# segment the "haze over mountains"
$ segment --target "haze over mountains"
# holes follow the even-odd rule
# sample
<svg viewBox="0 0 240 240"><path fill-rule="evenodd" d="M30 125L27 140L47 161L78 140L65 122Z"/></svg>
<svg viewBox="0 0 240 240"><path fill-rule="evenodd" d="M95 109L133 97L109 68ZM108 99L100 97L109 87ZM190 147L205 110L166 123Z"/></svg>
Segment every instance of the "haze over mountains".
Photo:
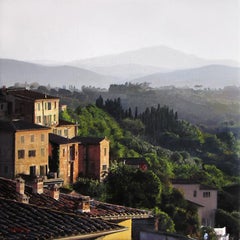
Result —
<svg viewBox="0 0 240 240"><path fill-rule="evenodd" d="M71 85L80 89L82 85L104 88L108 88L110 84L120 84L126 82L148 82L153 87L159 87L168 85L175 85L179 87L187 86L191 87L195 85L203 85L203 87L220 88L230 85L239 85L240 79L240 69L237 62L230 60L208 60L189 54L164 46L150 47L118 54L99 57L75 61L56 66L35 64L26 62L7 59L1 59L0 64L0 83L8 86L12 85L16 82L37 82L41 85L49 85L59 87Z"/></svg>
<svg viewBox="0 0 240 240"><path fill-rule="evenodd" d="M45 85L46 87L49 83L51 87L60 87L72 85L79 89L83 86L89 86L108 87L110 82L116 81L116 78L101 75L94 72L88 70L70 66L48 66L19 61L8 59L0 59L0 81L1 85L11 86L17 83L31 83L36 82L40 85Z"/></svg>

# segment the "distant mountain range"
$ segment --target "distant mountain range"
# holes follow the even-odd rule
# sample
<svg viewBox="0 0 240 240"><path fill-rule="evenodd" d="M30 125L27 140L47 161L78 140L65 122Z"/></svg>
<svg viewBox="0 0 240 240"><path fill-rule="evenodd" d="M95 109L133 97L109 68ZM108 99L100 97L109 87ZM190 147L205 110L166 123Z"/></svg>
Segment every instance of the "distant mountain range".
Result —
<svg viewBox="0 0 240 240"><path fill-rule="evenodd" d="M58 66L52 65L46 65L8 59L0 59L0 84L10 86L17 82L23 83L26 82L28 83L37 82L41 85L46 85L50 84L53 87L59 87L72 85L79 89L84 85L104 88L108 88L110 84L121 84L125 82L146 82L150 83L152 87L157 87L173 85L180 87L185 86L203 85L205 87L218 88L230 85L239 85L240 77L238 63L230 60L208 60L163 46L151 47L117 54L59 64Z"/></svg>
<svg viewBox="0 0 240 240"><path fill-rule="evenodd" d="M142 66L151 66L160 68L173 70L191 68L198 67L215 64L220 65L224 65L235 66L239 63L231 60L209 60L198 57L194 55L189 54L164 46L156 46L154 47L142 48L137 50L129 51L118 54L103 56L81 60L75 61L68 63L68 65L80 67L106 67L130 64L130 65L134 64Z"/></svg>
<svg viewBox="0 0 240 240"><path fill-rule="evenodd" d="M45 85L46 87L49 83L51 87L60 87L72 85L79 89L84 85L87 86L92 86L104 88L108 88L109 84L118 80L116 78L105 76L99 74L88 70L70 66L47 66L25 62L8 59L0 59L0 85L12 86L16 83L31 83L36 82L40 85Z"/></svg>
<svg viewBox="0 0 240 240"><path fill-rule="evenodd" d="M210 65L191 69L180 70L164 73L157 73L140 78L134 80L131 82L137 83L141 83L146 82L151 83L151 87L171 86L170 85L177 87L184 87L182 86L194 87L195 85L199 85L203 86L207 88L222 88L226 86L230 86L232 85L236 86L240 86L240 68L221 65Z"/></svg>

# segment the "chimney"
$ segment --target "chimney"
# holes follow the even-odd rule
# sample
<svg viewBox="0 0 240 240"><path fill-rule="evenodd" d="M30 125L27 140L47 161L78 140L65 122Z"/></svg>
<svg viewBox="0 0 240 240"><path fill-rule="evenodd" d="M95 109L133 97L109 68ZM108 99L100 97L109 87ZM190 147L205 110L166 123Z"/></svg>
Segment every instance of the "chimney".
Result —
<svg viewBox="0 0 240 240"><path fill-rule="evenodd" d="M25 193L25 183L24 179L23 179L20 177L16 179L16 192L18 193L17 200L18 201L22 203L28 204L29 202L29 198Z"/></svg>
<svg viewBox="0 0 240 240"><path fill-rule="evenodd" d="M86 196L82 197L82 198L78 206L78 211L82 213L86 212L90 212L90 198L89 196Z"/></svg>
<svg viewBox="0 0 240 240"><path fill-rule="evenodd" d="M25 194L20 194L19 196L18 194L17 200L22 203L28 204L29 202L29 198L31 197L29 197Z"/></svg>
<svg viewBox="0 0 240 240"><path fill-rule="evenodd" d="M32 187L33 193L42 194L43 192L43 179L40 177L36 177L33 183Z"/></svg>
<svg viewBox="0 0 240 240"><path fill-rule="evenodd" d="M24 179L21 178L21 177L17 177L19 178L16 178L16 192L20 194L24 194L25 190L25 183Z"/></svg>
<svg viewBox="0 0 240 240"><path fill-rule="evenodd" d="M56 185L52 185L50 189L50 196L56 200L59 200L59 197L60 193L58 185L54 184Z"/></svg>

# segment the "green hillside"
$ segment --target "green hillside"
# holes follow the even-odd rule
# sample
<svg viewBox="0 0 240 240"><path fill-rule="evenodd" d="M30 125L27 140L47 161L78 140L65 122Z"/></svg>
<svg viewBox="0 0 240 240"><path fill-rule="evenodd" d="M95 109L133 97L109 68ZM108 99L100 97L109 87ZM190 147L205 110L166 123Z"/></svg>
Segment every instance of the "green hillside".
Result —
<svg viewBox="0 0 240 240"><path fill-rule="evenodd" d="M76 190L108 202L134 207L154 209L155 213L160 215L165 222L162 230L176 231L186 234L189 224L196 229L198 229L197 210L186 202L180 192L172 188L170 182L171 178L192 179L219 189L221 196L221 208L217 214L231 214L227 208L228 194L223 188L234 183L239 183L238 169L239 165L239 141L236 135L229 131L222 132L218 134L212 134L201 131L198 127L179 119L174 111L165 106L151 109L139 114L123 110L120 99L104 101L98 98L97 103L100 108L93 104L85 107L79 107L74 110L70 109L61 113L61 118L79 123L78 134L82 136L106 136L110 141L110 151L111 167L106 181L101 183L95 180L78 178L78 183L74 186ZM150 166L147 172L120 164L115 161L122 157L145 157ZM167 119L170 123L165 124L161 123ZM238 211L237 205L231 211ZM178 221L179 217L185 221ZM156 131L160 134L151 134ZM231 222L237 218L231 218Z"/></svg>

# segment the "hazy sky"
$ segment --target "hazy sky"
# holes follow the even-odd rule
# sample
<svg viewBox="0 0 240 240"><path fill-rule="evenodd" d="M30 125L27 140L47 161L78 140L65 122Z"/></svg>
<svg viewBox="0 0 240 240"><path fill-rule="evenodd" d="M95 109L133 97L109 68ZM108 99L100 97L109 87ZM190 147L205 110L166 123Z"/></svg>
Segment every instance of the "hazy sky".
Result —
<svg viewBox="0 0 240 240"><path fill-rule="evenodd" d="M0 0L0 57L27 60L45 60L68 61L121 52L149 46L164 45L206 58L217 58L240 59L240 46L240 0Z"/></svg>

